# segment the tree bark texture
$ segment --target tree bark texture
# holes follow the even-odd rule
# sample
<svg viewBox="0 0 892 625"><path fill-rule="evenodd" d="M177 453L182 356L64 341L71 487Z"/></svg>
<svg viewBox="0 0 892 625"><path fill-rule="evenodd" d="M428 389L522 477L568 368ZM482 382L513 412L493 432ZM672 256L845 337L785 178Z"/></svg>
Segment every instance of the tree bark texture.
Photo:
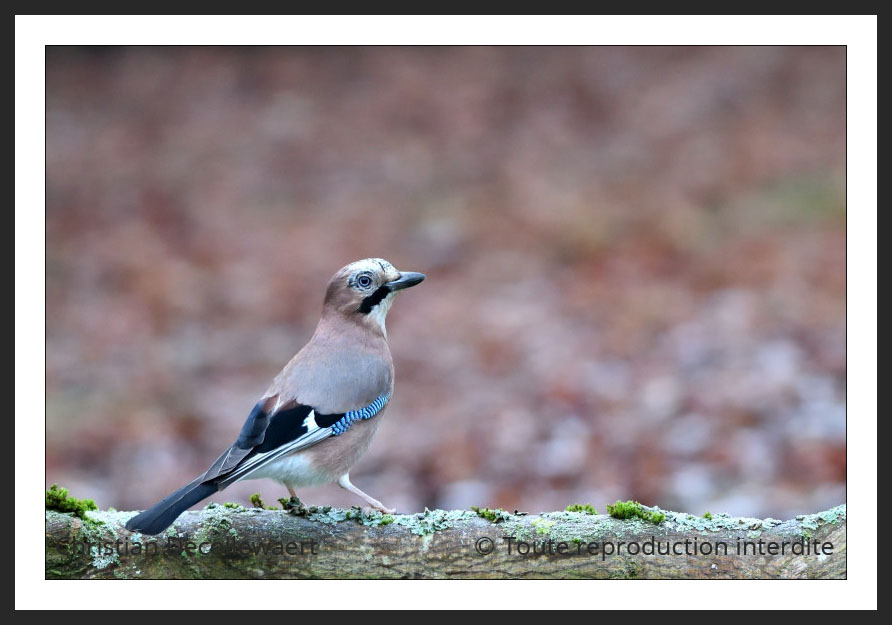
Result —
<svg viewBox="0 0 892 625"><path fill-rule="evenodd" d="M840 579L846 576L846 505L787 521L731 517L725 514L707 518L667 511L662 523L575 512L558 512L529 515L492 512L486 519L471 511L431 511L410 515L367 515L356 509L313 508L301 515L279 510L249 509L212 504L203 510L184 513L168 531L157 536L134 534L123 528L133 512L89 512L86 519L51 511L46 511L46 579L180 579L231 578L289 579L302 578L439 578L462 579L499 578L821 578Z"/></svg>

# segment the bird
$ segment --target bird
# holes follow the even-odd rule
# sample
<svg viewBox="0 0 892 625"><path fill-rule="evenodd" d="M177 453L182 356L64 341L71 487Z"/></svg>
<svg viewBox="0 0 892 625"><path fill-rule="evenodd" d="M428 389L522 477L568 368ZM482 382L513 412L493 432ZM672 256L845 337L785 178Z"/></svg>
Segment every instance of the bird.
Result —
<svg viewBox="0 0 892 625"><path fill-rule="evenodd" d="M348 472L368 448L394 391L394 365L388 344L385 319L397 294L424 281L425 274L398 270L389 262L380 258L369 258L350 263L335 273L327 285L321 317L311 338L280 372L254 406L235 441L211 465L207 471L126 523L127 530L153 535L164 531L187 509L241 479L271 478L283 484L298 503L296 488L335 482L364 501L368 506L385 514L396 512L353 485Z"/></svg>

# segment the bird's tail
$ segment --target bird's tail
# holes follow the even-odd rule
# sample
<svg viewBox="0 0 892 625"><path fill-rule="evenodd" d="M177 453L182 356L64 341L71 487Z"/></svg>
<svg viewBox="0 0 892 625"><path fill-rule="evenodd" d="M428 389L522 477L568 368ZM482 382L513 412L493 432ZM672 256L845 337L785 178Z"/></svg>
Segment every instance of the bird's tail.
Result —
<svg viewBox="0 0 892 625"><path fill-rule="evenodd" d="M170 526L183 512L193 505L208 497L219 490L218 485L210 482L202 482L204 476L200 476L185 486L174 492L151 508L130 519L125 526L127 530L153 535L160 533Z"/></svg>

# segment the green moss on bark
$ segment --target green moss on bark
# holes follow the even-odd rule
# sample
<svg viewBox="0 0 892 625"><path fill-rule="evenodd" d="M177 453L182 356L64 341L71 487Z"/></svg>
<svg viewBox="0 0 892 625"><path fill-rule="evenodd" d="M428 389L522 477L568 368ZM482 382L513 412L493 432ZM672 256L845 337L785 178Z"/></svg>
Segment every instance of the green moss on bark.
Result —
<svg viewBox="0 0 892 625"><path fill-rule="evenodd" d="M93 499L77 499L68 495L68 490L57 485L53 484L51 488L46 491L45 509L66 513L73 513L82 519L87 520L86 512L93 511L98 509Z"/></svg>
<svg viewBox="0 0 892 625"><path fill-rule="evenodd" d="M607 507L608 514L612 517L619 519L627 519L638 518L656 524L662 523L665 519L665 515L660 512L655 512L647 509L638 502L629 500L624 502L618 500L615 504L608 504Z"/></svg>
<svg viewBox="0 0 892 625"><path fill-rule="evenodd" d="M581 512L586 514L595 515L599 514L597 510L590 504L573 504L568 506L565 510L568 512Z"/></svg>

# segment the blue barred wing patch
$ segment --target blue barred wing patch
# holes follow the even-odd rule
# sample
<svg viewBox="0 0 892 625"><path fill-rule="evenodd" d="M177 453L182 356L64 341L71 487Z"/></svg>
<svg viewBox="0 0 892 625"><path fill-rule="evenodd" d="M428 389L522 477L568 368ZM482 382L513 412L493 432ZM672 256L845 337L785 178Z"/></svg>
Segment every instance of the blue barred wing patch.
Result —
<svg viewBox="0 0 892 625"><path fill-rule="evenodd" d="M345 413L341 418L330 426L333 436L339 436L348 430L355 421L370 419L380 412L386 404L390 396L389 394L383 394L367 407Z"/></svg>

